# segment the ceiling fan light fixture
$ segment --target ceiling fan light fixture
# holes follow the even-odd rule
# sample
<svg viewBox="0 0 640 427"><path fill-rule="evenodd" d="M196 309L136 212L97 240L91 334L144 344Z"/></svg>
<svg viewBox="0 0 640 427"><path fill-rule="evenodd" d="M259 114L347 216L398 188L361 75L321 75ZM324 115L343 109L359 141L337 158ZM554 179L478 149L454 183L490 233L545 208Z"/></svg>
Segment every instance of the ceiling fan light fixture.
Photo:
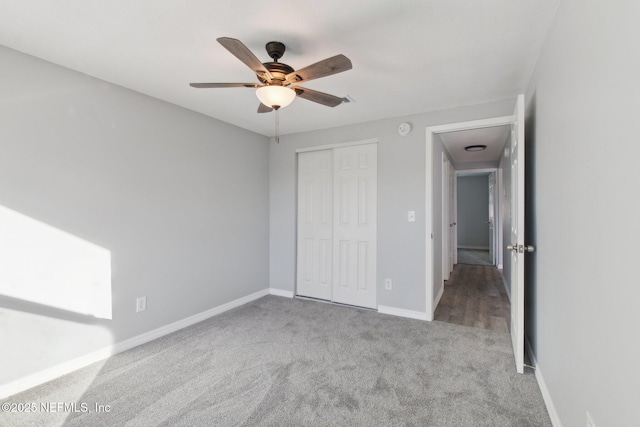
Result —
<svg viewBox="0 0 640 427"><path fill-rule="evenodd" d="M482 151L486 149L488 147L485 145L471 145L464 147L465 151L472 152Z"/></svg>
<svg viewBox="0 0 640 427"><path fill-rule="evenodd" d="M257 89L256 94L261 103L276 110L290 105L296 97L296 93L294 90L287 87L271 85L267 85Z"/></svg>

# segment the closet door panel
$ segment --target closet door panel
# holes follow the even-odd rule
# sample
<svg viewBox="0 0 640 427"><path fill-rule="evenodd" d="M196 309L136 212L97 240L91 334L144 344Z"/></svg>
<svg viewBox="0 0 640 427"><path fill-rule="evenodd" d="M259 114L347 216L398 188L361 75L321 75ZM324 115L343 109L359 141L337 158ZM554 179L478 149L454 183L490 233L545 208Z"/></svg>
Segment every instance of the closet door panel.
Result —
<svg viewBox="0 0 640 427"><path fill-rule="evenodd" d="M334 255L333 288L333 298L335 302L377 309L376 294L377 213L377 144L368 144L334 149L334 204L333 251Z"/></svg>
<svg viewBox="0 0 640 427"><path fill-rule="evenodd" d="M332 268L333 260L333 154L331 149L320 151L300 153L298 157L298 227L297 250L297 295L305 296L328 300L332 300L333 286L333 272Z"/></svg>

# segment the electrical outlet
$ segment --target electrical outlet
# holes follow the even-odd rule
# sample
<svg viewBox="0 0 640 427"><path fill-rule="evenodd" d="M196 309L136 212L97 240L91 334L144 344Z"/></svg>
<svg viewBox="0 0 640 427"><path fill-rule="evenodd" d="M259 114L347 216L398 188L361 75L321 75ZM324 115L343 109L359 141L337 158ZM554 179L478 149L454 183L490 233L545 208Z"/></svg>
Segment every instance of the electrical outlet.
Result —
<svg viewBox="0 0 640 427"><path fill-rule="evenodd" d="M146 310L147 306L146 296L141 297L137 298L136 303L136 312L141 312Z"/></svg>
<svg viewBox="0 0 640 427"><path fill-rule="evenodd" d="M384 281L386 291L387 290L392 290L392 280L390 279L385 279Z"/></svg>
<svg viewBox="0 0 640 427"><path fill-rule="evenodd" d="M588 410L586 413L586 427L596 427L596 425L593 420Z"/></svg>

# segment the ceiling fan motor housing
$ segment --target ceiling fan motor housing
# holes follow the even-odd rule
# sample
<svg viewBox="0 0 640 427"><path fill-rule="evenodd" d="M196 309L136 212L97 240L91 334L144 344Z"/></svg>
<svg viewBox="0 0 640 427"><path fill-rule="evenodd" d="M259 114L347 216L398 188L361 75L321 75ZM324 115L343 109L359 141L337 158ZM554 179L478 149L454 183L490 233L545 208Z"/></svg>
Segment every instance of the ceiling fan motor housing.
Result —
<svg viewBox="0 0 640 427"><path fill-rule="evenodd" d="M286 76L294 71L294 69L288 65L283 63L279 63L278 60L284 55L286 48L284 44L280 42L272 41L267 43L265 47L268 54L273 60L273 62L262 63L274 78L270 81L272 85L284 85L286 80ZM267 83L267 81L258 75L258 79L263 83Z"/></svg>
<svg viewBox="0 0 640 427"><path fill-rule="evenodd" d="M271 74L273 77L271 84L282 85L286 82L285 76L295 71L293 68L286 64L278 62L268 62L263 64ZM266 80L259 76L258 75L258 79L263 83L267 83Z"/></svg>

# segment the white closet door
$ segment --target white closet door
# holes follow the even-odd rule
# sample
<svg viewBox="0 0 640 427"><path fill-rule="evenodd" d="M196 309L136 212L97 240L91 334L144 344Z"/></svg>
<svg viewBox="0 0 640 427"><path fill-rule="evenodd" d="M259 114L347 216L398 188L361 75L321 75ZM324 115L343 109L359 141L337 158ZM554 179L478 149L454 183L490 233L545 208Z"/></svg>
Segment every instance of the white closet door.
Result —
<svg viewBox="0 0 640 427"><path fill-rule="evenodd" d="M377 308L376 293L377 213L377 144L369 144L334 149L334 186L333 279L333 301L342 303L369 308Z"/></svg>
<svg viewBox="0 0 640 427"><path fill-rule="evenodd" d="M297 295L328 300L332 300L332 243L333 195L333 155L332 150L323 150L298 154L298 210Z"/></svg>

